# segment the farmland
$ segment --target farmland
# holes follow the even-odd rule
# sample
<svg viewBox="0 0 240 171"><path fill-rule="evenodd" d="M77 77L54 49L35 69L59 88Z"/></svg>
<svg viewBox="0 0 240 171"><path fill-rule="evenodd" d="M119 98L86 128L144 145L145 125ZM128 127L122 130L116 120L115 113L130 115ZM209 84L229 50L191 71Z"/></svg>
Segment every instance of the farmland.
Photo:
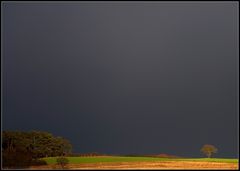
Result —
<svg viewBox="0 0 240 171"><path fill-rule="evenodd" d="M212 158L179 158L175 159L169 158L145 157L133 157L111 156L100 156L98 157L67 157L69 161L68 168L71 169L234 169L232 170L238 169L238 159L234 159ZM41 166L31 167L31 169L42 169L40 168L56 169L58 168L55 157L51 157L47 158L42 158L47 162L47 166Z"/></svg>

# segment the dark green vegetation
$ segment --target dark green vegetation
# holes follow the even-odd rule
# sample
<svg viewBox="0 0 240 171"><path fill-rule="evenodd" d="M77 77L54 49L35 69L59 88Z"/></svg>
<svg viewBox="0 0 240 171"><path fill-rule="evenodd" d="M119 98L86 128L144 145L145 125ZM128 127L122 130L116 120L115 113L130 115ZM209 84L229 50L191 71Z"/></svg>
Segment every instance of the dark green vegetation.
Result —
<svg viewBox="0 0 240 171"><path fill-rule="evenodd" d="M40 160L40 158L47 157L53 157L65 155L71 152L72 147L69 141L61 137L55 137L51 134L47 132L37 131L26 132L18 131L2 131L2 151L3 167L26 167L32 165L39 165L46 164L45 160Z"/></svg>
<svg viewBox="0 0 240 171"><path fill-rule="evenodd" d="M161 161L200 161L217 162L236 163L238 163L238 159L231 159L213 158L176 158L178 159L172 158L166 158L148 157L130 157L112 156L107 156L105 157L67 157L68 161L69 159L69 164L91 163L106 162L145 162L150 161L148 162ZM56 158L54 157L50 157L46 158L44 158L42 159L48 163L46 164L56 164Z"/></svg>

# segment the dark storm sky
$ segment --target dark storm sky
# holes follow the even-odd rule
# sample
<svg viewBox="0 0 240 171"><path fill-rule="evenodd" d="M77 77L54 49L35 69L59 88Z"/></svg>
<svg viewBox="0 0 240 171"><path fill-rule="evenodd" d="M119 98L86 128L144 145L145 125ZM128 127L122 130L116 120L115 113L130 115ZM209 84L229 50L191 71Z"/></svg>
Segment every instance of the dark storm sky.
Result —
<svg viewBox="0 0 240 171"><path fill-rule="evenodd" d="M126 3L122 2L94 3L13 3L5 2L1 5L3 10L2 51L3 100L2 121L4 130L41 130L50 132L58 136L67 137L72 143L76 153L95 152L113 154L150 154L165 153L193 157L200 157L200 149L203 144L214 144L219 150L217 157L238 157L238 143L238 56L238 2L190 3L162 3L156 2Z"/></svg>

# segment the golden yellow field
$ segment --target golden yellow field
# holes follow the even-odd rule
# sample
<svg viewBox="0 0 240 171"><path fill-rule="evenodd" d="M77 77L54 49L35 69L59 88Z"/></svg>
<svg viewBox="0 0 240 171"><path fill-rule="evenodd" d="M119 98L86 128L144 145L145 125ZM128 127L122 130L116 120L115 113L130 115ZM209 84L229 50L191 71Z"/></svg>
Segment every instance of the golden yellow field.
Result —
<svg viewBox="0 0 240 171"><path fill-rule="evenodd" d="M201 169L228 170L237 170L238 168L238 163L232 163L204 162L192 161L194 162L188 161L162 161L160 162L117 162L109 163L111 162L99 163L89 163L75 164L71 164L67 165L68 169L152 169L150 170L159 169ZM52 165L42 166L34 166L29 169L60 169L58 168L60 167L55 164L50 164Z"/></svg>

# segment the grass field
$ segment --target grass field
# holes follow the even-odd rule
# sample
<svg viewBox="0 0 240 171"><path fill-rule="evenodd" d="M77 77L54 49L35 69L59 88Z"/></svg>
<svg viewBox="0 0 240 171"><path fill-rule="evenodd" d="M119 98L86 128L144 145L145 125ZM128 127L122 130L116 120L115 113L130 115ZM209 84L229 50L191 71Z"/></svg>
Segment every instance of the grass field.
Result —
<svg viewBox="0 0 240 171"><path fill-rule="evenodd" d="M231 163L238 163L238 159L232 159L214 158L187 158L175 159L165 158L147 157L128 157L112 156L109 156L105 157L67 157L69 161L69 164L74 164L89 163L93 163L112 162L152 162L177 161L188 161L195 162L193 161L200 162L212 162ZM48 158L43 158L47 163L48 164L56 164L56 158L54 157L50 157Z"/></svg>

